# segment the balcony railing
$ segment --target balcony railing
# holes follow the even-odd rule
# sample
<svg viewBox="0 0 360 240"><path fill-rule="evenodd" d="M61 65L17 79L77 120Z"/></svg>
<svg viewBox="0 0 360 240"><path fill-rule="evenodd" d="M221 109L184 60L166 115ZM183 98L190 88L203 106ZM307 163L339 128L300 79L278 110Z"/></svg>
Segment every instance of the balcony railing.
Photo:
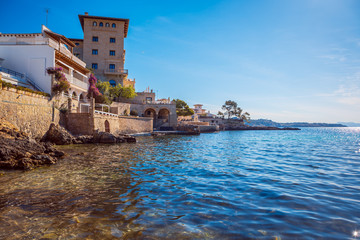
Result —
<svg viewBox="0 0 360 240"><path fill-rule="evenodd" d="M70 83L74 85L82 88L86 90L88 89L88 83L87 83L76 78L66 73L64 73L67 79Z"/></svg>
<svg viewBox="0 0 360 240"><path fill-rule="evenodd" d="M128 69L105 69L104 72L106 74L128 74Z"/></svg>

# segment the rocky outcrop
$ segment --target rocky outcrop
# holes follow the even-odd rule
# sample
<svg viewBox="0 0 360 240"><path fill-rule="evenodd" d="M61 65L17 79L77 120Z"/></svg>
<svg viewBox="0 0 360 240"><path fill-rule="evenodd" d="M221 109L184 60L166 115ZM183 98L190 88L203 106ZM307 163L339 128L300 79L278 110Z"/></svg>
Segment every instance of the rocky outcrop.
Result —
<svg viewBox="0 0 360 240"><path fill-rule="evenodd" d="M19 131L16 127L3 119L0 119L0 169L19 169L26 170L34 168L42 165L46 165L55 164L58 159L65 155L64 153L55 149L50 143L41 143L36 141L23 132Z"/></svg>
<svg viewBox="0 0 360 240"><path fill-rule="evenodd" d="M48 131L47 131L43 137L42 136L41 142L48 142L53 143L57 145L66 145L74 143L76 143L76 139L66 130L62 127L53 123L52 122Z"/></svg>
<svg viewBox="0 0 360 240"><path fill-rule="evenodd" d="M99 133L95 133L93 137L93 143L102 143L106 144L121 143L127 142L130 143L136 142L136 138L132 136L126 135L115 135L111 133L105 132L97 132Z"/></svg>

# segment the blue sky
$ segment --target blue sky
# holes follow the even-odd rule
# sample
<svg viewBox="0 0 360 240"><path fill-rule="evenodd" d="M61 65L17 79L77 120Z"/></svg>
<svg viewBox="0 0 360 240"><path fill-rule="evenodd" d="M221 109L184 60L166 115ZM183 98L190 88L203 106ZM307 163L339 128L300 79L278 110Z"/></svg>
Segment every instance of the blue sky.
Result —
<svg viewBox="0 0 360 240"><path fill-rule="evenodd" d="M190 104L203 103L205 108L216 113L226 100L234 100L255 119L266 118L282 122L294 121L325 122L351 121L360 123L360 0L257 0L151 1L75 1L73 6L54 1L19 1L13 2L6 0L2 4L0 31L4 33L39 32L45 21L45 9L50 8L48 27L52 30L68 37L81 38L83 33L77 16L87 11L91 15L130 18L129 34L125 41L126 55L126 67L129 71L129 78L136 78L136 91L142 91L149 86L162 98L181 98Z"/></svg>

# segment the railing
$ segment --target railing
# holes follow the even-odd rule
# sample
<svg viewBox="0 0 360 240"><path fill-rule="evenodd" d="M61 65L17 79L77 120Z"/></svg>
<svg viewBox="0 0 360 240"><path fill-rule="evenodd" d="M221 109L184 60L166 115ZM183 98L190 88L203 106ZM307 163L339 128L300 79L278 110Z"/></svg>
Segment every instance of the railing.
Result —
<svg viewBox="0 0 360 240"><path fill-rule="evenodd" d="M111 116L115 117L119 117L119 115L107 112L100 111L98 110L94 110L94 112L98 114Z"/></svg>
<svg viewBox="0 0 360 240"><path fill-rule="evenodd" d="M84 89L87 89L88 87L88 83L82 81L70 75L71 74L64 73L64 74L69 82L73 84L74 85L75 85Z"/></svg>
<svg viewBox="0 0 360 240"><path fill-rule="evenodd" d="M13 76L18 77L25 80L31 84L34 88L42 92L44 92L44 90L40 87L28 77L24 74L14 71L13 70L2 67L0 67L0 71L7 73Z"/></svg>
<svg viewBox="0 0 360 240"><path fill-rule="evenodd" d="M128 74L128 69L105 69L104 72L106 74Z"/></svg>
<svg viewBox="0 0 360 240"><path fill-rule="evenodd" d="M64 46L63 46L59 43L49 38L48 41L49 46L57 50L61 53L65 55L80 65L84 67L86 66L86 63L85 63L77 57L72 54L71 51Z"/></svg>

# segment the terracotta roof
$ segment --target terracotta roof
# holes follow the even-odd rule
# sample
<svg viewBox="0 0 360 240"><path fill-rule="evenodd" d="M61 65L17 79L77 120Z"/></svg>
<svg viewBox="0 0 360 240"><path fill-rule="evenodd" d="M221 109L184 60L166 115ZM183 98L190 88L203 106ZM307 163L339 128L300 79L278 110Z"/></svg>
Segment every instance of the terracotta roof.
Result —
<svg viewBox="0 0 360 240"><path fill-rule="evenodd" d="M70 45L68 46L75 47L75 44L70 40L64 36L60 34L55 33L47 30L44 30L45 33L52 37L56 39L60 39L59 40L61 39L66 43Z"/></svg>
<svg viewBox="0 0 360 240"><path fill-rule="evenodd" d="M127 36L129 21L129 19L119 18L106 17L96 16L82 15L78 15L79 17L80 22L83 30L84 30L84 18L95 19L100 20L119 21L123 21L125 22L124 29L124 35L125 39Z"/></svg>

